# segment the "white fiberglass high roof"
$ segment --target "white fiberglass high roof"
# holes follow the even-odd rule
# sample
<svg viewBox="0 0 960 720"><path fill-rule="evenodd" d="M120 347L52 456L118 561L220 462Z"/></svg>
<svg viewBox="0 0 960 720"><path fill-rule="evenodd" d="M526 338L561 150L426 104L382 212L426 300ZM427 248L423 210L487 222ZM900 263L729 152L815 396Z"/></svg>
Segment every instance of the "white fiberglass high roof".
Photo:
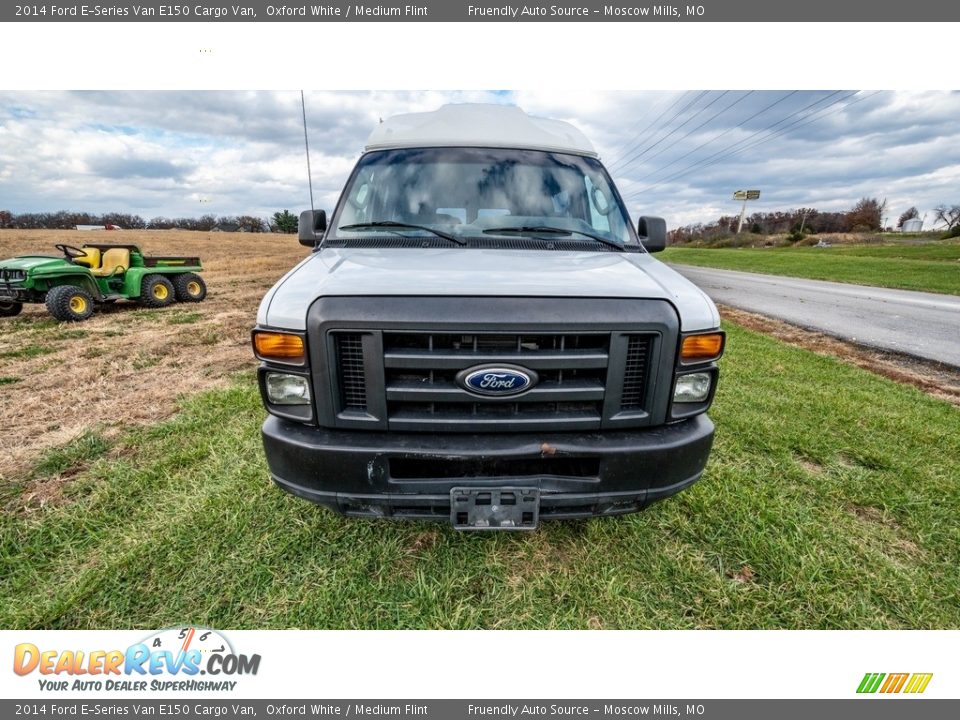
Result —
<svg viewBox="0 0 960 720"><path fill-rule="evenodd" d="M557 151L596 157L597 153L590 142L582 132L568 122L530 116L517 106L485 104L454 104L442 106L436 111L395 115L377 125L367 140L366 150L417 147L496 147Z"/></svg>

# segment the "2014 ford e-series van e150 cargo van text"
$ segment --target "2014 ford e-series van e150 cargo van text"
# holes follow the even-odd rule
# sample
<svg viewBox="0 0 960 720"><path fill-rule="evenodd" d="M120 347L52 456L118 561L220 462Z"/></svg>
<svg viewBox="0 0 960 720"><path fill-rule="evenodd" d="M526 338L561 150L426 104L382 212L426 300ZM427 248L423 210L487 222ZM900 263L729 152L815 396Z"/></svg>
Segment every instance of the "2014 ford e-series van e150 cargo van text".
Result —
<svg viewBox="0 0 960 720"><path fill-rule="evenodd" d="M634 228L622 199L589 141L569 123L529 116L514 106L450 105L436 111L396 116L376 126L329 220L323 211L301 213L299 237L315 251L283 277L263 298L253 335L260 389L269 416L261 429L272 480L290 492L350 516L448 519L460 529L533 529L540 519L616 515L635 511L694 484L704 471L715 430L706 413L714 397L724 340L716 307L702 291L650 255L664 248L667 228L661 218L641 217Z"/></svg>

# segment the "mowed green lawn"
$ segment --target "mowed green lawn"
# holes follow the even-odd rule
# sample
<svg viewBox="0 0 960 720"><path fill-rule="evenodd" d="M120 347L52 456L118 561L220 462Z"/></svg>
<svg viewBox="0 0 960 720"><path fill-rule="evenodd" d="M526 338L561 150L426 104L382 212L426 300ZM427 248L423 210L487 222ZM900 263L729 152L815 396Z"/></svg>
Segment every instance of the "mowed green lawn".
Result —
<svg viewBox="0 0 960 720"><path fill-rule="evenodd" d="M534 534L458 534L442 524L346 520L280 491L268 481L257 429L263 416L251 374L242 375L234 388L185 400L180 414L162 425L132 433L118 449L91 438L44 459L32 483L82 462L84 468L65 482L64 497L39 509L5 512L0 527L0 626L7 628L157 628L188 622L223 628L949 628L960 627L960 410L909 388L732 325L714 416L720 432L707 474L695 487L636 516L544 525ZM22 489L5 488L7 504Z"/></svg>
<svg viewBox="0 0 960 720"><path fill-rule="evenodd" d="M756 249L740 248L719 249L670 247L658 257L668 262L877 286L952 294L960 294L960 240L926 242L920 245L838 245L828 248L804 247L785 247Z"/></svg>

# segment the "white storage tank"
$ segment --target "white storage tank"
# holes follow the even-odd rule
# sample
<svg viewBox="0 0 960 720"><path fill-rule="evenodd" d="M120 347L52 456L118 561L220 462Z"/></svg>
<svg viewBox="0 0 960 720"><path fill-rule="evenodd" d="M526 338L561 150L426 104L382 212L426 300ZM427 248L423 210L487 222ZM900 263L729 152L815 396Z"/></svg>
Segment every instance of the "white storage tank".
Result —
<svg viewBox="0 0 960 720"><path fill-rule="evenodd" d="M908 220L904 221L902 228L902 232L921 232L923 224L923 220L918 218L913 218Z"/></svg>

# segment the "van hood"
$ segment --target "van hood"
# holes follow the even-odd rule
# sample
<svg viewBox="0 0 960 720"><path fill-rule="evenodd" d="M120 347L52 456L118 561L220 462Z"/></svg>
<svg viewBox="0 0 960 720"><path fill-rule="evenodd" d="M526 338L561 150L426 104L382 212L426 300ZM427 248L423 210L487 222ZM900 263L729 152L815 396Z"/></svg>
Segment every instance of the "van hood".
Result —
<svg viewBox="0 0 960 720"><path fill-rule="evenodd" d="M697 287L647 253L581 252L446 248L415 249L326 248L311 255L285 275L264 297L257 315L258 325L293 330L305 330L308 307L322 296L465 296L630 298L667 300L677 309L683 331L709 330L719 326L719 316L713 302Z"/></svg>

